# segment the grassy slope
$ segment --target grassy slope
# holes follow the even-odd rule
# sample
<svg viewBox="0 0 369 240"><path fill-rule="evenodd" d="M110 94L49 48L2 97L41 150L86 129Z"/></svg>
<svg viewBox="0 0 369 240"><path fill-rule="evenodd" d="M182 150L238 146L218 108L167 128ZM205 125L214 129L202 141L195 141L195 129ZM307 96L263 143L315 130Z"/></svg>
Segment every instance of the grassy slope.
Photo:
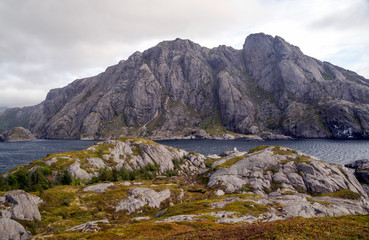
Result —
<svg viewBox="0 0 369 240"><path fill-rule="evenodd" d="M141 185L126 186L120 181L115 182L115 186L105 193L85 192L81 190L86 186L57 186L34 193L42 198L43 202L39 207L43 219L38 222L21 222L33 235L47 239L346 239L366 239L369 234L369 215L361 216L348 216L336 218L313 218L309 219L295 218L267 223L241 224L219 224L215 222L216 218L206 215L209 212L221 210L228 211L235 211L245 214L259 214L268 210L268 205L249 204L248 201L260 196L253 194L227 194L223 196L214 196L214 188L206 187L208 180L206 174L197 176L189 176L163 177L140 181ZM158 191L169 188L171 192L171 199L162 203L160 209L151 209L147 207L141 208L142 212L128 215L123 211L116 213L114 206L123 199L128 197L128 190L133 187L148 187ZM157 219L144 222L132 221L131 218L136 217L148 216L152 219L161 209L168 209L160 219L182 214L206 214L199 221L188 223L184 222L174 223L154 223ZM69 228L89 221L100 220L106 218L111 223L98 225L102 231L94 233L66 232ZM243 199L231 203L220 209L215 210L210 209L210 204L231 196ZM259 147L250 151L250 155L266 147ZM97 152L101 154L107 149L102 145ZM97 153L77 152L69 154L96 154ZM285 151L277 147L273 147L274 152ZM184 194L183 199L179 198L180 193ZM288 155L294 152L282 152ZM6 192L0 192L0 196ZM235 158L232 162L239 159ZM171 201L174 205L170 206ZM134 183L138 181L130 181Z"/></svg>
<svg viewBox="0 0 369 240"><path fill-rule="evenodd" d="M219 224L215 222L216 218L208 216L202 217L200 221L190 223L186 222L170 223L155 223L153 219L145 222L131 221L131 217L144 216L152 217L161 209L168 209L164 216L158 219L181 214L196 214L214 211L210 209L209 204L231 196L243 198L246 202L236 201L219 210L234 211L239 211L244 213L257 214L266 210L267 206L261 205L256 208L248 208L247 199L259 198L256 194L228 194L224 196L214 196L213 190L205 187L205 179L176 177L168 178L141 181L142 185L125 186L120 182L116 182L113 188L108 189L106 193L82 192L83 186L57 186L44 191L41 196L44 201L40 206L40 211L42 215L42 221L34 223L25 223L28 230L40 237L48 239L365 239L369 234L369 215L306 219L302 218L295 218L267 223L241 224ZM172 193L172 202L176 204L169 207L169 201L165 201L159 209L142 208L142 213L128 215L123 211L115 213L114 206L121 200L128 196L127 190L133 187L149 187L157 191L165 189L170 189ZM93 233L65 232L68 228L93 220L100 220L105 218L109 219L110 224L99 224L101 231ZM183 203L178 200L178 196L181 192L181 188L184 193Z"/></svg>

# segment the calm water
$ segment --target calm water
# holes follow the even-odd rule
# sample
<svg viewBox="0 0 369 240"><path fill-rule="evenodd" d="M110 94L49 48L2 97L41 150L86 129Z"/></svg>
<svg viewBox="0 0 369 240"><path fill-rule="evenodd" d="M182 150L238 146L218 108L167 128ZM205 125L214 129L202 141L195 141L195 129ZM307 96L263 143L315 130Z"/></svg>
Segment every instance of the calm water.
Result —
<svg viewBox="0 0 369 240"><path fill-rule="evenodd" d="M217 154L231 150L235 147L240 151L247 151L259 145L280 145L292 148L303 152L307 154L316 156L325 161L344 164L354 160L365 158L369 158L369 140L329 140L305 139L303 140L292 140L284 141L280 140L266 141L261 142L257 141L236 140L232 141L204 140L175 140L157 141L160 143L183 149L189 151L198 152L204 154ZM80 150L89 147L98 141L62 140L37 140L29 142L5 143L0 142L0 174L5 172L18 165L25 164L34 160L46 157L49 154L53 153Z"/></svg>
<svg viewBox="0 0 369 240"><path fill-rule="evenodd" d="M300 140L283 140L257 141L250 141L240 140L228 141L206 140L181 140L159 141L160 143L183 149L189 151L198 152L206 155L209 154L218 154L223 152L232 150L235 146L240 151L247 151L259 145L280 145L292 148L317 157L328 162L344 164L354 160L365 158L369 158L369 140L337 140L315 139L302 139Z"/></svg>
<svg viewBox="0 0 369 240"><path fill-rule="evenodd" d="M13 168L18 165L24 164L32 161L38 159L46 157L48 154L62 152L80 150L88 147L92 145L98 141L65 140L44 140L40 139L40 140L31 141L27 142L22 142L8 143L0 142L0 174L5 172Z"/></svg>

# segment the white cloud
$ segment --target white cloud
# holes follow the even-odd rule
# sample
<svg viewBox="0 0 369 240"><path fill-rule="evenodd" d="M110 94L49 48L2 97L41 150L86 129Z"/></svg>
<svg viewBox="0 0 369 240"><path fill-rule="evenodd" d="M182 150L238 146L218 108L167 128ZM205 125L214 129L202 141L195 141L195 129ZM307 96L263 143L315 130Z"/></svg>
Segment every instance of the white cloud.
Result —
<svg viewBox="0 0 369 240"><path fill-rule="evenodd" d="M239 0L222 1L218 0L181 0L177 1L165 0L152 1L148 0L125 1L109 0L102 1L98 0L2 0L0 4L0 75L0 105L17 106L36 104L42 101L51 88L62 87L75 79L94 75L128 56L137 50L142 51L164 40L174 39L178 37L190 39L206 47L212 47L224 44L240 49L247 35L256 32L263 32L273 35L279 35L291 43L300 47L306 54L358 72L368 78L369 26L369 2L365 0L328 0L324 1L314 0L249 0L245 1Z"/></svg>

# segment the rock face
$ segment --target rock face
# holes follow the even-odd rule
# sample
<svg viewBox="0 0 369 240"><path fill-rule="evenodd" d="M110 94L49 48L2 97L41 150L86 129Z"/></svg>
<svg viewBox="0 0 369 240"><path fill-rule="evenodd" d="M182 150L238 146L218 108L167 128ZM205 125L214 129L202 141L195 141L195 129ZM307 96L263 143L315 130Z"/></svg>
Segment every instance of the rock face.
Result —
<svg viewBox="0 0 369 240"><path fill-rule="evenodd" d="M129 191L130 196L116 205L115 210L116 212L124 210L126 210L129 214L134 212L142 207L147 205L151 208L159 208L161 203L167 199L170 198L170 190L168 189L158 192L148 188L134 188Z"/></svg>
<svg viewBox="0 0 369 240"><path fill-rule="evenodd" d="M355 175L359 181L364 183L369 184L369 159L364 159L360 160L357 160L347 164L344 165L349 168L355 169Z"/></svg>
<svg viewBox="0 0 369 240"><path fill-rule="evenodd" d="M22 127L15 127L8 131L6 131L0 134L0 142L12 142L31 141L36 140L36 139L29 130L26 129Z"/></svg>
<svg viewBox="0 0 369 240"><path fill-rule="evenodd" d="M107 188L115 186L114 185L114 183L102 183L98 184L90 186L84 188L83 191L93 191L99 193L104 193Z"/></svg>
<svg viewBox="0 0 369 240"><path fill-rule="evenodd" d="M348 169L338 164L328 163L294 150L279 146L263 146L250 151L251 153L234 157L235 156L231 155L215 163L213 167L215 171L211 176L209 180L208 186L224 186L226 192L251 191L263 195L268 194L277 190L297 192L318 193L333 193L345 189L352 191L366 197L367 195L357 180Z"/></svg>
<svg viewBox="0 0 369 240"><path fill-rule="evenodd" d="M63 88L51 90L43 102L35 106L7 110L0 114L1 129L5 130L18 125L28 128L38 138L60 138L103 139L125 135L149 136L155 138L171 138L175 136L197 136L192 132L205 130L206 134L223 134L225 130L241 133L253 133L274 132L275 136L289 135L295 137L332 138L369 138L369 81L355 73L304 55L299 48L288 43L280 37L274 37L260 33L248 36L241 50L237 50L224 46L208 49L188 40L165 41L143 52L136 52L126 60L108 68L102 73L94 77L77 80Z"/></svg>
<svg viewBox="0 0 369 240"><path fill-rule="evenodd" d="M335 217L344 215L361 214L368 214L369 210L369 202L365 200L351 200L327 197L312 197L308 195L299 193L292 195L285 195L271 196L254 199L244 199L237 197L228 197L221 201L212 203L212 210L206 213L170 216L170 217L155 221L158 222L181 222L185 221L190 222L196 221L204 219L204 216L211 216L217 218L216 222L221 223L239 223L266 222L285 219L293 217L302 217L306 218L315 217ZM251 210L257 206L271 206L267 211L257 214L242 214L235 209L235 211L227 211L221 210L226 206L237 202L246 204Z"/></svg>
<svg viewBox="0 0 369 240"><path fill-rule="evenodd" d="M22 225L15 221L10 219L4 218L0 218L0 240L22 240L30 238L33 235L31 235L26 231Z"/></svg>

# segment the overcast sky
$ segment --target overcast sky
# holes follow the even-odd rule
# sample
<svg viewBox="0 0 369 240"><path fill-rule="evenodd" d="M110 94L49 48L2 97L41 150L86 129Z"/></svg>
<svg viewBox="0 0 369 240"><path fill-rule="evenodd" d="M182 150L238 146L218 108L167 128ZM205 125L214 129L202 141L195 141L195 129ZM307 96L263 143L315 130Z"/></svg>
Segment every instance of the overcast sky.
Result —
<svg viewBox="0 0 369 240"><path fill-rule="evenodd" d="M12 107L34 105L44 100L48 91L53 88L62 87L76 79L95 75L105 70L108 66L116 64L119 60L126 59L137 50L143 51L164 40L171 40L177 38L189 39L209 48L224 44L240 50L248 34L261 32L280 36L292 44L298 46L305 54L357 72L364 77L369 78L369 0L221 0L56 0L0 0L0 106Z"/></svg>

